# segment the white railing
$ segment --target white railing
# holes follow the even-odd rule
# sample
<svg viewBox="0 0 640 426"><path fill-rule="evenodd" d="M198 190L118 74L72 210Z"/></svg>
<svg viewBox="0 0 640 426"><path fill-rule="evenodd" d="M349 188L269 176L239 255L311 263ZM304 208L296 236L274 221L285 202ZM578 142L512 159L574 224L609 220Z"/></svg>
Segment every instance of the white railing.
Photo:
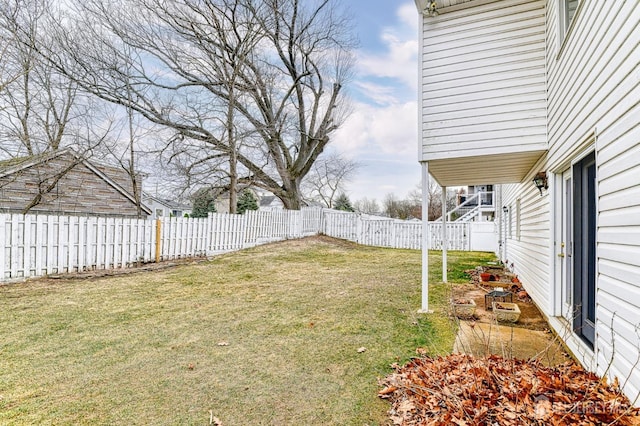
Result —
<svg viewBox="0 0 640 426"><path fill-rule="evenodd" d="M453 213L459 213L459 217L454 220L459 221L463 222L470 220L476 216L481 214L481 209L491 209L495 208L494 201L494 191L483 191L471 195L463 202L447 213L447 220L452 221ZM441 221L441 218L437 219Z"/></svg>
<svg viewBox="0 0 640 426"><path fill-rule="evenodd" d="M479 217L482 213L482 208L479 206L477 206L463 214L457 218L456 218L454 222L467 222L475 220L479 220Z"/></svg>
<svg viewBox="0 0 640 426"><path fill-rule="evenodd" d="M422 225L420 221L404 221L317 208L309 208L296 211L281 210L249 211L242 215L212 214L207 218L172 218L159 221L153 220L94 217L0 214L0 281L101 269L124 268L150 262L213 255L286 239L323 234L367 245L396 248L421 249ZM452 250L473 250L470 243L472 230L469 223L447 223L448 248ZM442 223L429 223L430 231L429 249L442 249Z"/></svg>

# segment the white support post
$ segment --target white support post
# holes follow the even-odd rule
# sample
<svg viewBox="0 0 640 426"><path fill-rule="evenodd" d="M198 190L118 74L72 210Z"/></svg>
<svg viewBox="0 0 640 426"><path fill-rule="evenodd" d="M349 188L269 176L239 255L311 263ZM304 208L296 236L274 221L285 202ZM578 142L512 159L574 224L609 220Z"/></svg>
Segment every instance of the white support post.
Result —
<svg viewBox="0 0 640 426"><path fill-rule="evenodd" d="M4 214L0 214L0 281L3 281L5 278L5 262L11 258L7 255L11 253L11 247L6 247L6 242L8 239L5 233L6 231L6 220L11 216Z"/></svg>
<svg viewBox="0 0 640 426"><path fill-rule="evenodd" d="M447 228L447 220L446 191L447 189L445 185L442 188L442 279L443 283L447 283L447 264L448 237Z"/></svg>
<svg viewBox="0 0 640 426"><path fill-rule="evenodd" d="M428 266L429 258L429 235L428 212L429 203L428 194L429 183L428 162L422 162L422 244L422 289L421 308L417 313L431 313L428 305L429 301L428 274L429 270Z"/></svg>

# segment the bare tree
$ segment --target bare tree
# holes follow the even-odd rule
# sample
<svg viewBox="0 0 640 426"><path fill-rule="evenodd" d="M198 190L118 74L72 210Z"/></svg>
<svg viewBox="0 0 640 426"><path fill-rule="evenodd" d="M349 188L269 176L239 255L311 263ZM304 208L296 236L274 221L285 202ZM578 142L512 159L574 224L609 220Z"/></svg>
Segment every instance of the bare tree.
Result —
<svg viewBox="0 0 640 426"><path fill-rule="evenodd" d="M152 122L171 128L176 132L178 141L189 140L206 149L198 155L216 162L223 156L229 159L229 169L238 161L238 171L228 170L229 176L238 175L238 182L248 183L269 190L282 200L285 207L296 209L301 206L301 182L330 141L332 134L344 120L346 111L342 86L350 74L352 60L350 52L353 42L346 17L339 13L339 5L333 0L300 1L296 0L129 0L115 2L111 0L92 0L85 2L74 2L78 12L64 21L70 25L55 32L64 54L53 48L47 56L85 89L107 101L128 106ZM127 96L124 81L131 81L132 96ZM123 46L131 48L133 54L127 54ZM219 33L221 29L230 36L225 38Z"/></svg>
<svg viewBox="0 0 640 426"><path fill-rule="evenodd" d="M375 199L369 199L365 197L355 202L354 205L355 210L360 213L373 215L377 215L381 214L381 210L378 203Z"/></svg>
<svg viewBox="0 0 640 426"><path fill-rule="evenodd" d="M405 199L400 199L394 194L387 194L383 202L383 210L386 216L403 219L409 219L414 218L421 219L423 215L422 210L422 192L420 183L414 190L410 191ZM442 217L442 189L434 179L430 179L428 195L428 220L432 221ZM447 212L456 206L456 191L452 189L447 189Z"/></svg>
<svg viewBox="0 0 640 426"><path fill-rule="evenodd" d="M17 0L0 4L0 37L2 41L0 104L0 145L5 157L30 156L43 152L48 148L49 137L54 144L59 144L61 123L65 119L60 117L59 111L63 116L68 112L65 105L61 111L55 109L54 94L57 90L50 86L53 80L46 70L41 68L35 46L46 5L45 1L25 2ZM48 167L35 167L32 171L36 185L33 197L21 208L25 214L42 201L43 197L52 192L59 181L82 160L77 158L62 167ZM8 174L0 184L3 188L18 182L19 174ZM14 160L5 166L9 171L12 165L21 163Z"/></svg>
<svg viewBox="0 0 640 426"><path fill-rule="evenodd" d="M15 42L14 36L11 32L7 31L5 25L0 25L0 95L4 92L7 86L20 77L20 71L15 69L10 66L10 58L11 50L10 48ZM0 112L7 106L0 102ZM3 24L2 20L0 18L0 24Z"/></svg>
<svg viewBox="0 0 640 426"><path fill-rule="evenodd" d="M0 31L9 42L4 48L6 55L4 66L12 75L20 77L10 79L5 85L5 90L0 91L0 103L5 107L0 118L0 139L5 153L12 156L21 155L35 155L46 151L59 149L66 141L71 144L72 138L68 137L68 126L78 112L76 102L78 94L77 85L67 78L58 73L54 67L39 55L48 27L47 17L50 7L48 0L15 0L11 2L4 2L0 7Z"/></svg>
<svg viewBox="0 0 640 426"><path fill-rule="evenodd" d="M140 170L140 158L144 153L141 148L142 142L145 138L153 137L150 129L145 129L140 120L138 114L131 108L127 106L124 107L116 106L107 120L114 123L110 126L113 130L105 142L98 148L107 152L110 158L125 172L129 179L129 183L128 188L133 196L136 205L138 218L142 217L142 182ZM132 99L132 94L131 83L127 80L124 84L129 101Z"/></svg>
<svg viewBox="0 0 640 426"><path fill-rule="evenodd" d="M345 186L355 174L361 165L353 160L348 159L336 152L335 152L319 158L315 161L308 174L304 179L302 187L306 199L322 203L329 208L333 208L334 202L339 193L345 193Z"/></svg>
<svg viewBox="0 0 640 426"><path fill-rule="evenodd" d="M383 213L389 217L404 220L421 217L420 204L416 204L415 200L407 199L400 199L394 194L391 193L386 195L383 201Z"/></svg>
<svg viewBox="0 0 640 426"><path fill-rule="evenodd" d="M428 202L428 220L432 221L442 217L442 187L440 187L434 179L429 179ZM422 198L422 194L421 185L419 184L416 188L408 194L408 198L415 206L421 206ZM456 191L447 187L447 196L446 200L447 206L447 212L456 207Z"/></svg>
<svg viewBox="0 0 640 426"><path fill-rule="evenodd" d="M143 140L153 137L153 129L144 128L133 110L125 108L124 111L118 108L114 110L106 111L102 116L101 122L105 124L104 134L99 145L95 147L95 154L103 159L103 166L110 164L116 167L119 171L123 171L128 178L128 182L119 182L133 197L136 205L138 217L142 217L142 159L147 153L143 147ZM163 174L158 171L159 176Z"/></svg>
<svg viewBox="0 0 640 426"><path fill-rule="evenodd" d="M25 205L21 212L26 213L43 202L46 197L51 197L59 182L70 172L91 156L94 149L103 142L111 130L108 125L103 133L93 120L92 113L96 105L95 99L80 92L78 84L60 72L55 65L40 53L52 50L50 34L51 18L55 3L48 0L13 0L0 3L0 39L7 44L1 45L0 75L0 148L3 152L2 156L15 158L9 165L29 161L29 157L40 155L39 159L45 162L31 170L36 187L32 198ZM66 147L73 149L64 165L58 164L54 154L50 159L45 155ZM20 173L8 175L0 186L11 185L21 177Z"/></svg>

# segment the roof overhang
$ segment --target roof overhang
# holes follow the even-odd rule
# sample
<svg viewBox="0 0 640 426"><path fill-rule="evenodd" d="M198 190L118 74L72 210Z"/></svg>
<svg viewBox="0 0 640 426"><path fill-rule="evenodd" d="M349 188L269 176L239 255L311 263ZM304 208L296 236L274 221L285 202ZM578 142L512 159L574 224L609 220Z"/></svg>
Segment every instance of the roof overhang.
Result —
<svg viewBox="0 0 640 426"><path fill-rule="evenodd" d="M516 152L487 155L440 159L427 160L429 173L440 185L449 187L456 186L517 183L522 182L540 159L546 154L547 150Z"/></svg>

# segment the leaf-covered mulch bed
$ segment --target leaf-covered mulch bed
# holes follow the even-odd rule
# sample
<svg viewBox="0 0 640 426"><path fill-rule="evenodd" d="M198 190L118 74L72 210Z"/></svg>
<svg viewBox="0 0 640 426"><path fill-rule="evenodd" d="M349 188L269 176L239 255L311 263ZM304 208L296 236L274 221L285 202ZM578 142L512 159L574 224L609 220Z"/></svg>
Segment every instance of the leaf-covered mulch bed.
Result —
<svg viewBox="0 0 640 426"><path fill-rule="evenodd" d="M443 357L414 359L402 367L395 365L396 371L381 382L384 387L379 393L379 397L391 400L392 407L389 413L394 425L467 425L471 426L492 425L640 425L640 409L634 407L619 389L617 382L610 384L572 362L551 368L531 360L506 359L494 355L484 358L476 358L470 355L454 354Z"/></svg>

